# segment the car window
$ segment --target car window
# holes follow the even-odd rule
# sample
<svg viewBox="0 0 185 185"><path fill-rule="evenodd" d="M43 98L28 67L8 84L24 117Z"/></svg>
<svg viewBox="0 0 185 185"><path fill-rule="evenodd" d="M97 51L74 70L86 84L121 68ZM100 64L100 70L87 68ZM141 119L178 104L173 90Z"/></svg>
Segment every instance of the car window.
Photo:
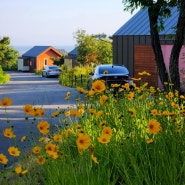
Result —
<svg viewBox="0 0 185 185"><path fill-rule="evenodd" d="M126 68L117 66L113 66L115 67L100 67L99 70L99 74L115 74L119 73L124 74L128 74L128 70Z"/></svg>
<svg viewBox="0 0 185 185"><path fill-rule="evenodd" d="M99 68L95 68L94 74L98 74L99 70Z"/></svg>
<svg viewBox="0 0 185 185"><path fill-rule="evenodd" d="M49 69L58 69L58 67L54 66L50 66Z"/></svg>

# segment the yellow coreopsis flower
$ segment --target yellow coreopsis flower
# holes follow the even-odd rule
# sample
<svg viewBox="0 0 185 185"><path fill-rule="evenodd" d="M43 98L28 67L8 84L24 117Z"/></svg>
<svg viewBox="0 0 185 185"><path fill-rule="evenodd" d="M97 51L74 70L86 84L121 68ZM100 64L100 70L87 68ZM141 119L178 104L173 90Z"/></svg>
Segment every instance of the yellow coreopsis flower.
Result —
<svg viewBox="0 0 185 185"><path fill-rule="evenodd" d="M109 127L104 127L102 131L102 134L105 135L111 136L112 134L112 129Z"/></svg>
<svg viewBox="0 0 185 185"><path fill-rule="evenodd" d="M14 146L10 147L9 146L8 151L11 156L16 156L14 157L19 156L20 156L20 152L18 148L16 147L12 147Z"/></svg>
<svg viewBox="0 0 185 185"><path fill-rule="evenodd" d="M69 99L71 94L69 90L66 94L66 97L63 99L68 100Z"/></svg>
<svg viewBox="0 0 185 185"><path fill-rule="evenodd" d="M62 137L68 137L69 134L74 132L70 129L68 129L66 130L61 133Z"/></svg>
<svg viewBox="0 0 185 185"><path fill-rule="evenodd" d="M151 76L151 74L145 71L141 72L140 72L137 74L142 76L144 75L149 76Z"/></svg>
<svg viewBox="0 0 185 185"><path fill-rule="evenodd" d="M70 115L74 116L75 117L79 117L81 115L80 112L76 111L78 110L71 109L70 111Z"/></svg>
<svg viewBox="0 0 185 185"><path fill-rule="evenodd" d="M132 78L133 81L141 81L141 78Z"/></svg>
<svg viewBox="0 0 185 185"><path fill-rule="evenodd" d="M45 147L46 151L49 151L58 152L59 148L59 146L55 144L51 143L48 143Z"/></svg>
<svg viewBox="0 0 185 185"><path fill-rule="evenodd" d="M101 80L97 80L92 83L92 88L96 93L100 93L106 90L106 86L104 81Z"/></svg>
<svg viewBox="0 0 185 185"><path fill-rule="evenodd" d="M98 136L98 141L103 144L106 144L110 142L110 136L108 135L104 135L106 134L102 135L99 137Z"/></svg>
<svg viewBox="0 0 185 185"><path fill-rule="evenodd" d="M81 125L81 124L79 124L74 127L78 130L79 128L80 130L82 126Z"/></svg>
<svg viewBox="0 0 185 185"><path fill-rule="evenodd" d="M159 122L156 120L153 119L149 121L148 124L148 132L152 134L156 134L161 131L162 131L162 127L161 127Z"/></svg>
<svg viewBox="0 0 185 185"><path fill-rule="evenodd" d="M152 111L151 109L151 115L153 116L157 116L158 114L158 110L157 109L153 109Z"/></svg>
<svg viewBox="0 0 185 185"><path fill-rule="evenodd" d="M99 118L103 115L103 111L99 111L96 113L96 117Z"/></svg>
<svg viewBox="0 0 185 185"><path fill-rule="evenodd" d="M43 117L45 114L45 110L40 108L39 109L38 116Z"/></svg>
<svg viewBox="0 0 185 185"><path fill-rule="evenodd" d="M93 155L95 154L91 154L91 159L92 159L94 163L98 164L99 163L97 159L98 158Z"/></svg>
<svg viewBox="0 0 185 185"><path fill-rule="evenodd" d="M180 95L180 99L185 99L185 96L184 95Z"/></svg>
<svg viewBox="0 0 185 185"><path fill-rule="evenodd" d="M134 108L130 108L129 111L130 115L132 116L130 117L135 117L136 115L136 110Z"/></svg>
<svg viewBox="0 0 185 185"><path fill-rule="evenodd" d="M92 114L96 114L96 110L92 108L89 108L89 112Z"/></svg>
<svg viewBox="0 0 185 185"><path fill-rule="evenodd" d="M33 153L35 154L39 154L41 152L41 148L39 146L35 146L32 150Z"/></svg>
<svg viewBox="0 0 185 185"><path fill-rule="evenodd" d="M27 141L26 140L26 136L22 136L21 138L21 142Z"/></svg>
<svg viewBox="0 0 185 185"><path fill-rule="evenodd" d="M85 134L79 134L77 140L76 139L76 143L78 147L78 148L83 150L88 148L90 146L91 142L89 135Z"/></svg>
<svg viewBox="0 0 185 185"><path fill-rule="evenodd" d="M60 110L58 110L53 113L51 115L53 118L58 116L60 114Z"/></svg>
<svg viewBox="0 0 185 185"><path fill-rule="evenodd" d="M11 138L15 138L16 136L13 131L12 128L7 128L3 131L3 135L6 137Z"/></svg>
<svg viewBox="0 0 185 185"><path fill-rule="evenodd" d="M81 87L77 87L77 89L76 87L77 91L83 94L87 94L88 92L88 91Z"/></svg>
<svg viewBox="0 0 185 185"><path fill-rule="evenodd" d="M91 89L91 90L88 91L88 96L92 96L90 97L94 96L95 92L95 91Z"/></svg>
<svg viewBox="0 0 185 185"><path fill-rule="evenodd" d="M161 103L160 101L158 105L161 106L165 103L161 101Z"/></svg>
<svg viewBox="0 0 185 185"><path fill-rule="evenodd" d="M119 119L120 119L124 116L121 114L120 114L116 117Z"/></svg>
<svg viewBox="0 0 185 185"><path fill-rule="evenodd" d="M53 139L55 142L58 142L62 140L62 135L58 134L54 134Z"/></svg>
<svg viewBox="0 0 185 185"><path fill-rule="evenodd" d="M102 105L108 100L108 96L104 95L103 94L100 98L99 103L100 101L100 105Z"/></svg>
<svg viewBox="0 0 185 185"><path fill-rule="evenodd" d="M83 104L79 104L78 107L80 109L84 109L85 105Z"/></svg>
<svg viewBox="0 0 185 185"><path fill-rule="evenodd" d="M23 171L22 166L19 166L15 168L15 172L20 175L23 175L28 172L28 170L24 170Z"/></svg>
<svg viewBox="0 0 185 185"><path fill-rule="evenodd" d="M128 83L124 83L126 84L122 85L122 88L128 91L130 90L130 84Z"/></svg>
<svg viewBox="0 0 185 185"><path fill-rule="evenodd" d="M80 108L79 110L78 108L78 113L81 115L83 115L85 111L84 108Z"/></svg>
<svg viewBox="0 0 185 185"><path fill-rule="evenodd" d="M49 143L50 139L47 137L41 137L40 139L39 137L39 142Z"/></svg>
<svg viewBox="0 0 185 185"><path fill-rule="evenodd" d="M169 99L173 98L174 97L174 93L173 92L169 92L167 96L165 96Z"/></svg>
<svg viewBox="0 0 185 185"><path fill-rule="evenodd" d="M155 87L151 86L149 89L150 93L155 93L156 92Z"/></svg>
<svg viewBox="0 0 185 185"><path fill-rule="evenodd" d="M63 118L62 121L62 123L65 123L63 124L67 123L67 118Z"/></svg>
<svg viewBox="0 0 185 185"><path fill-rule="evenodd" d="M36 160L39 165L41 165L45 164L46 160L41 154L40 156L38 156Z"/></svg>
<svg viewBox="0 0 185 185"><path fill-rule="evenodd" d="M71 114L70 110L68 111L67 111L64 113L66 117L70 116L70 112Z"/></svg>
<svg viewBox="0 0 185 185"><path fill-rule="evenodd" d="M57 152L46 150L48 151L46 151L49 156L54 159L57 159L58 157L58 153Z"/></svg>
<svg viewBox="0 0 185 185"><path fill-rule="evenodd" d="M78 132L84 134L85 132L85 130L83 129L79 129Z"/></svg>
<svg viewBox="0 0 185 185"><path fill-rule="evenodd" d="M146 88L148 86L148 82L146 82L143 84L143 88Z"/></svg>
<svg viewBox="0 0 185 185"><path fill-rule="evenodd" d="M4 97L4 100L1 100L0 98L0 106L5 107L7 107L11 105L12 103L12 99L8 98L9 97Z"/></svg>
<svg viewBox="0 0 185 185"><path fill-rule="evenodd" d="M162 113L163 116L169 116L170 114L171 113L167 110L164 110Z"/></svg>
<svg viewBox="0 0 185 185"><path fill-rule="evenodd" d="M149 139L145 142L148 144L149 144L153 143L153 139Z"/></svg>
<svg viewBox="0 0 185 185"><path fill-rule="evenodd" d="M178 108L179 106L179 104L174 103L176 102L171 102L171 106L175 108Z"/></svg>
<svg viewBox="0 0 185 185"><path fill-rule="evenodd" d="M40 121L37 126L38 130L43 134L48 134L49 132L50 124L46 121Z"/></svg>
<svg viewBox="0 0 185 185"><path fill-rule="evenodd" d="M0 153L0 164L6 165L8 163L8 159L7 158L4 154Z"/></svg>
<svg viewBox="0 0 185 185"><path fill-rule="evenodd" d="M91 159L92 159L94 163L98 164L99 163L97 159L94 155L94 153L95 147L91 147L90 149L90 153Z"/></svg>
<svg viewBox="0 0 185 185"><path fill-rule="evenodd" d="M112 89L113 88L117 88L120 87L120 84L111 84Z"/></svg>
<svg viewBox="0 0 185 185"><path fill-rule="evenodd" d="M132 100L134 97L134 92L130 92L128 95L128 100Z"/></svg>
<svg viewBox="0 0 185 185"><path fill-rule="evenodd" d="M35 112L33 108L30 104L26 104L23 108L23 109L26 115L27 114L31 114L31 115Z"/></svg>
<svg viewBox="0 0 185 185"><path fill-rule="evenodd" d="M101 127L105 126L106 124L106 120L102 121L101 121L99 125Z"/></svg>

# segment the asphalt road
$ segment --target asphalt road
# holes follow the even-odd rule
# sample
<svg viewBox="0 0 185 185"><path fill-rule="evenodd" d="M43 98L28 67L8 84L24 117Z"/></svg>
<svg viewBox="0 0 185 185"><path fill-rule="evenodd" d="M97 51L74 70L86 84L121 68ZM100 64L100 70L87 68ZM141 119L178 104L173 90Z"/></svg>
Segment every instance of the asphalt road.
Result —
<svg viewBox="0 0 185 185"><path fill-rule="evenodd" d="M75 88L65 87L60 85L57 78L44 78L33 73L15 72L9 72L11 78L9 82L0 86L0 99L2 100L6 96L12 99L13 102L11 106L6 109L0 106L0 153L7 154L7 149L8 147L16 144L21 148L26 150L30 144L29 142L21 143L20 138L24 135L28 135L34 138L38 137L38 132L36 126L37 122L40 119L46 120L51 124L51 128L55 129L57 125L61 124L61 118L51 118L51 114L58 108L67 110L70 107L75 105L75 101L80 95ZM33 105L37 107L42 107L46 112L44 117L37 120L35 121L31 118L25 121L25 115L23 110L24 104L29 104ZM9 127L14 126L14 131L16 135L16 141L13 139L4 138L3 134L3 130ZM64 100L68 91L72 92L71 93L71 97L68 101Z"/></svg>

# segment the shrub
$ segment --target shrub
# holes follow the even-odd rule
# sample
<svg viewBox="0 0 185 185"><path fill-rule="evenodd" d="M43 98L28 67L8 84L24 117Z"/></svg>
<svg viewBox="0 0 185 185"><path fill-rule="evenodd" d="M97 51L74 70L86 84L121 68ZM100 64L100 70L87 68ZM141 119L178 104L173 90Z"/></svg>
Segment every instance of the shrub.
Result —
<svg viewBox="0 0 185 185"><path fill-rule="evenodd" d="M0 68L0 84L3 84L9 81L10 77L11 76L7 74L3 71L1 65Z"/></svg>
<svg viewBox="0 0 185 185"><path fill-rule="evenodd" d="M42 75L42 70L38 70L34 73L37 75Z"/></svg>
<svg viewBox="0 0 185 185"><path fill-rule="evenodd" d="M84 66L86 67L80 66L78 66L74 68L70 68L64 67L62 68L62 72L59 78L59 83L63 85L63 86L78 87L76 86L86 87L87 85L87 81L89 77L89 72L93 70L93 68L92 67Z"/></svg>

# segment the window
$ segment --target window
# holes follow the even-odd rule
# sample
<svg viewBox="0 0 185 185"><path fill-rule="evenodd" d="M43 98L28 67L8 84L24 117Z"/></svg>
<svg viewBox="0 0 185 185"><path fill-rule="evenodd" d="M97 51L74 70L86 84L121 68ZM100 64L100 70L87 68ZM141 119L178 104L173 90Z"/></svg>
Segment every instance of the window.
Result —
<svg viewBox="0 0 185 185"><path fill-rule="evenodd" d="M48 61L48 59L44 59L44 65L47 65Z"/></svg>
<svg viewBox="0 0 185 185"><path fill-rule="evenodd" d="M23 62L23 66L29 66L29 60L24 60Z"/></svg>

